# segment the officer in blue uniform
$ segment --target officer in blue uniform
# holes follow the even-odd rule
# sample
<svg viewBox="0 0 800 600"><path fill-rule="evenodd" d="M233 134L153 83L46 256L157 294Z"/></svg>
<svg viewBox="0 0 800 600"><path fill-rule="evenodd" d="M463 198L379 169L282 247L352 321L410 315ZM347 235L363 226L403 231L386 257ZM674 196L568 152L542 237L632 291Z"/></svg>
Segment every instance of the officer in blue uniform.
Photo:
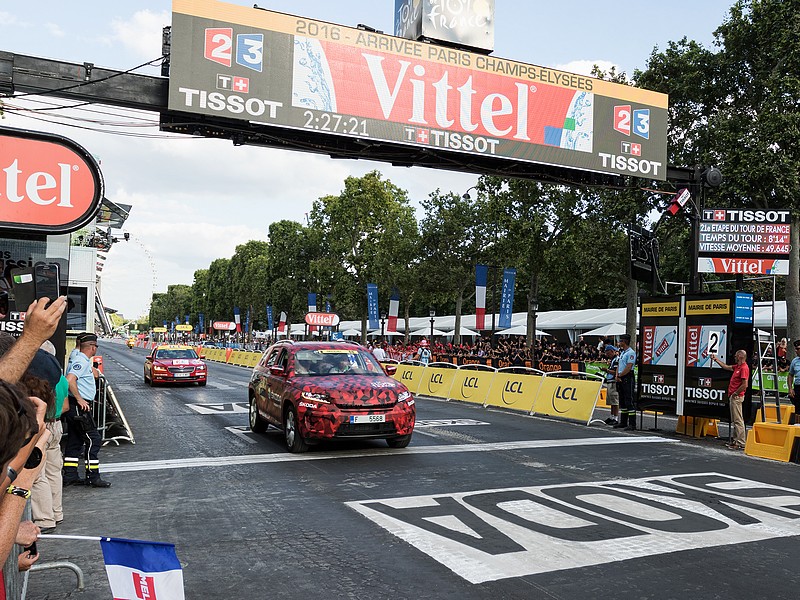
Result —
<svg viewBox="0 0 800 600"><path fill-rule="evenodd" d="M85 332L78 335L76 339L76 348L70 353L66 377L69 384L69 411L65 414L68 427L68 434L65 452L63 482L64 486L84 483L90 487L108 488L112 484L100 478L98 454L101 446L101 437L92 417L92 404L95 400L96 391L95 374L90 360L97 353L97 335ZM85 457L87 474L85 480L79 476L78 468L81 456Z"/></svg>

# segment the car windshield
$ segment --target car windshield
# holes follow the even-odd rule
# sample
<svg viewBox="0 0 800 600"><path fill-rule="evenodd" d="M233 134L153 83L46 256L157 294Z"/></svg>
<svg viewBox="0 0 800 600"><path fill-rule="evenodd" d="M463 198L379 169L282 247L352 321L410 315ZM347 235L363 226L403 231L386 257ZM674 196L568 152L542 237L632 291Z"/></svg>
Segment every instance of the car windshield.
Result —
<svg viewBox="0 0 800 600"><path fill-rule="evenodd" d="M384 375L383 371L376 359L369 353L363 350L345 349L299 349L294 355L294 373L298 376L320 376L336 374L375 375Z"/></svg>
<svg viewBox="0 0 800 600"><path fill-rule="evenodd" d="M191 349L173 349L169 350L157 350L155 356L158 359L196 359L197 355L195 351Z"/></svg>

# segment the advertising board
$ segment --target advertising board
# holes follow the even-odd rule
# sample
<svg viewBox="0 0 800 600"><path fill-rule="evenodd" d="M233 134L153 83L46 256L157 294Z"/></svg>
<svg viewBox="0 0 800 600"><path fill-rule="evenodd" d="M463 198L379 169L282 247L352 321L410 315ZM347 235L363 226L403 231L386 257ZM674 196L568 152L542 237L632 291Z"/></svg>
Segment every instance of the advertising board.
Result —
<svg viewBox="0 0 800 600"><path fill-rule="evenodd" d="M750 275L761 274L788 275L788 256L790 249L791 214L788 210L705 209L702 214L703 219L699 224L698 272L743 274Z"/></svg>
<svg viewBox="0 0 800 600"><path fill-rule="evenodd" d="M236 322L231 322L215 321L212 326L213 330L224 331L232 331L236 330Z"/></svg>
<svg viewBox="0 0 800 600"><path fill-rule="evenodd" d="M98 212L103 196L103 180L97 164L88 152L75 142L58 135L1 127L0 132L0 230L18 230L51 234L70 233L87 224Z"/></svg>
<svg viewBox="0 0 800 600"><path fill-rule="evenodd" d="M667 95L633 87L523 63L269 11L207 0L174 0L168 108L172 111L230 119L255 125L311 132L317 145L335 149L335 138L356 138L365 144L386 143L424 151L499 158L601 173L641 176L658 180L666 180Z"/></svg>
<svg viewBox="0 0 800 600"><path fill-rule="evenodd" d="M729 420L729 410L727 389L731 373L711 360L711 355L716 354L723 363L733 365L735 351L741 349L749 350L752 346L753 332L753 295L745 292L721 292L723 293L651 298L643 300L640 327L642 350L639 366L639 396L636 407L644 410L653 409L669 413ZM749 417L751 394L748 388L744 406L745 419Z"/></svg>

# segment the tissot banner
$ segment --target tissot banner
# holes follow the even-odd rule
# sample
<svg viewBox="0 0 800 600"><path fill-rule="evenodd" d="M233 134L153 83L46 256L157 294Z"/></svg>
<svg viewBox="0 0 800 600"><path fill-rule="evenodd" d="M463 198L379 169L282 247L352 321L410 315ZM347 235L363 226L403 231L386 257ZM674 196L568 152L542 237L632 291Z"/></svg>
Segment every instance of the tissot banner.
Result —
<svg viewBox="0 0 800 600"><path fill-rule="evenodd" d="M432 150L510 159L598 172L640 176L665 180L668 96L638 88L523 63L269 11L207 0L173 0L172 37L168 107L172 110L318 133L321 146L337 135Z"/></svg>

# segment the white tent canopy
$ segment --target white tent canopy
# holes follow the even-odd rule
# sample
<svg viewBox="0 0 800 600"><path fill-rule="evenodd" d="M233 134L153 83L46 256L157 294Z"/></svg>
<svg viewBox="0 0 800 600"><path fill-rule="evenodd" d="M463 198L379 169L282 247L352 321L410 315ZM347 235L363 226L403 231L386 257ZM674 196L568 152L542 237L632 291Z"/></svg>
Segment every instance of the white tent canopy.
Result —
<svg viewBox="0 0 800 600"><path fill-rule="evenodd" d="M519 325L503 330L495 331L494 335L527 335L527 325ZM535 333L536 337L546 336L551 335L546 332L537 329Z"/></svg>
<svg viewBox="0 0 800 600"><path fill-rule="evenodd" d="M360 336L361 335L361 331L357 329L351 328L350 329L346 329L340 332L344 337Z"/></svg>
<svg viewBox="0 0 800 600"><path fill-rule="evenodd" d="M459 333L461 337L462 336L472 337L479 336L480 334L467 328L462 326ZM446 336L454 336L457 332L454 330L445 333Z"/></svg>
<svg viewBox="0 0 800 600"><path fill-rule="evenodd" d="M597 336L601 337L612 336L619 336L626 333L626 328L624 325L616 323L612 323L607 325L582 333L583 336Z"/></svg>
<svg viewBox="0 0 800 600"><path fill-rule="evenodd" d="M412 337L437 336L445 336L449 335L448 333L434 328L431 332L430 328L425 329L420 329L416 331L412 331L410 335Z"/></svg>

